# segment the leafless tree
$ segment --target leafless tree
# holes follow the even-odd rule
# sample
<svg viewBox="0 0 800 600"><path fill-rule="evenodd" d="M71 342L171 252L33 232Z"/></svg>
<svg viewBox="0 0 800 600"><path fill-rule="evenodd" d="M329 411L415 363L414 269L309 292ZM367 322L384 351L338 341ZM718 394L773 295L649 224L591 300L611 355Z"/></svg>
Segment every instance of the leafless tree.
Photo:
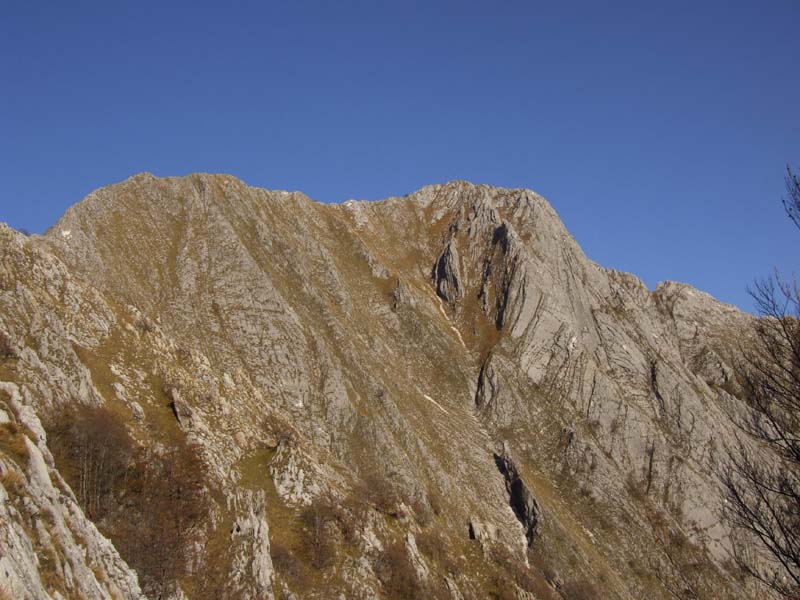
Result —
<svg viewBox="0 0 800 600"><path fill-rule="evenodd" d="M795 279L785 280L776 272L773 276L758 281L750 291L760 315L755 325L755 343L742 350L739 371L742 398L746 405L746 414L737 422L746 434L729 454L721 473L726 496L725 515L734 532L734 558L742 570L785 597L796 598L800 590L800 289ZM787 197L782 201L788 216L800 229L800 181L787 167Z"/></svg>
<svg viewBox="0 0 800 600"><path fill-rule="evenodd" d="M800 228L800 178L792 172L790 167L787 165L786 183L787 193L783 200L784 207L787 213L794 223Z"/></svg>
<svg viewBox="0 0 800 600"><path fill-rule="evenodd" d="M307 537L306 542L307 552L310 558L311 563L316 569L320 570L330 565L335 557L336 550L335 545L331 537L331 530L328 524L336 520L332 507L332 501L327 498L316 498L301 514L301 518L306 530Z"/></svg>
<svg viewBox="0 0 800 600"><path fill-rule="evenodd" d="M206 467L200 456L199 449L182 438L177 438L161 454L142 448L137 460L135 478L130 482L126 500L128 510L127 519L119 521L112 537L122 555L139 574L143 589L149 597L158 598L168 597L174 591L176 582L189 576L194 551L192 542L195 534L208 516L209 507L203 489L203 482L206 477Z"/></svg>
<svg viewBox="0 0 800 600"><path fill-rule="evenodd" d="M72 488L79 503L86 513L113 542L124 559L137 571L143 589L150 598L165 598L175 591L177 580L189 578L197 534L207 520L210 508L204 488L206 466L197 447L182 437L173 440L163 448L138 446L119 417L104 407L75 409L61 414L48 425L48 442L61 472Z"/></svg>
<svg viewBox="0 0 800 600"><path fill-rule="evenodd" d="M62 414L48 429L50 447L60 467L71 484L78 500L88 517L97 522L105 518L114 508L119 494L130 471L134 452L133 442L124 425L107 409L100 407L80 407Z"/></svg>

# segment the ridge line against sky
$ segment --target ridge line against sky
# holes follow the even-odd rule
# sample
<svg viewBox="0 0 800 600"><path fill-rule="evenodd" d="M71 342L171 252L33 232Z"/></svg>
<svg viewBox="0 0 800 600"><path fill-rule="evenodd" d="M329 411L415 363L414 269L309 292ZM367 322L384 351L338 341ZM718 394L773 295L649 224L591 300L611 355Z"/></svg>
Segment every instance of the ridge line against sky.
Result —
<svg viewBox="0 0 800 600"><path fill-rule="evenodd" d="M780 207L786 162L800 168L800 118L796 112L799 3L677 2L662 6L622 1L605 8L589 2L559 4L511 2L498 6L474 2L386 3L238 3L224 9L211 3L62 4L9 3L0 22L0 74L8 93L0 94L0 173L4 182L0 221L41 233L90 191L146 170L165 177L199 171L231 173L254 187L296 189L320 201L400 196L428 184L457 179L505 187L532 189L548 199L589 258L604 266L635 273L652 288L660 280L681 280L745 309L753 309L744 287L776 267L788 275L796 268L797 233Z"/></svg>

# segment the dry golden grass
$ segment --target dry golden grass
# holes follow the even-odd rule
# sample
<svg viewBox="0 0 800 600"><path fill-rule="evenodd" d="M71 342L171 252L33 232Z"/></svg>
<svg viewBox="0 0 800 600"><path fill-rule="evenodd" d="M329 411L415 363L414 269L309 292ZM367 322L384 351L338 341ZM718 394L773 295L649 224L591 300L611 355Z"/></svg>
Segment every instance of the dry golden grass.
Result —
<svg viewBox="0 0 800 600"><path fill-rule="evenodd" d="M0 425L0 449L12 457L19 465L25 465L29 459L28 450L25 439L29 432L27 428L17 423L8 422Z"/></svg>
<svg viewBox="0 0 800 600"><path fill-rule="evenodd" d="M4 583L0 583L0 600L16 600L20 597L16 594L15 594L10 584L6 582L2 582Z"/></svg>
<svg viewBox="0 0 800 600"><path fill-rule="evenodd" d="M9 495L13 497L19 496L23 492L25 483L24 478L17 470L7 469L0 475L0 482Z"/></svg>

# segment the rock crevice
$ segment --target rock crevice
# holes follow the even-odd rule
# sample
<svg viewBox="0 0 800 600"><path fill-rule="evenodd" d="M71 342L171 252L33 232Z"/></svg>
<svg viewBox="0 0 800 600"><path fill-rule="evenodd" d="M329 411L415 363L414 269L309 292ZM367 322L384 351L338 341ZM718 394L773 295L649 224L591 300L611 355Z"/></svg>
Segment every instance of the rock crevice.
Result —
<svg viewBox="0 0 800 600"><path fill-rule="evenodd" d="M524 528L528 546L532 545L538 533L541 519L541 509L539 503L528 486L523 479L511 454L508 444L504 442L500 451L493 456L498 469L503 476L510 506L518 520Z"/></svg>

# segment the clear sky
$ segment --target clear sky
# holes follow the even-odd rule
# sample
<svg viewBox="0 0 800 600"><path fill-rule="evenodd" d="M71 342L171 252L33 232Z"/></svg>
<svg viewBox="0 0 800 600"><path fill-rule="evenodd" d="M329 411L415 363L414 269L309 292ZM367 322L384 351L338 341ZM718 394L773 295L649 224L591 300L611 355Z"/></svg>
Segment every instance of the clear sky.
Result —
<svg viewBox="0 0 800 600"><path fill-rule="evenodd" d="M651 288L662 279L685 281L748 310L752 308L744 287L776 266L790 274L795 267L800 236L781 211L785 164L800 168L800 1L735 2L378 2L47 2L3 0L0 7L0 221L41 233L91 190L146 170L163 177L199 171L232 173L252 186L303 191L316 200L377 199L452 179L533 189L549 199L589 257L606 266L637 273Z"/></svg>

